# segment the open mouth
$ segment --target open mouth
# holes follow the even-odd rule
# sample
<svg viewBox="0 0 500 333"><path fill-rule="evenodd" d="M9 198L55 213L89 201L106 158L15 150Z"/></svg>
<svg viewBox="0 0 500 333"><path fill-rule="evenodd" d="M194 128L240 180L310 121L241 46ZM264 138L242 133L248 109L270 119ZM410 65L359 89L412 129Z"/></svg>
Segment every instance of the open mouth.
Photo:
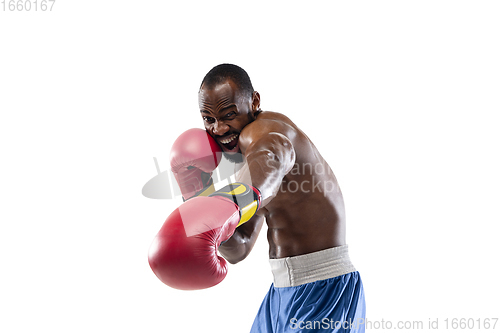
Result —
<svg viewBox="0 0 500 333"><path fill-rule="evenodd" d="M239 135L237 134L232 134L222 139L220 139L218 140L223 147L224 149L225 147L226 152L231 152L234 150L236 150L238 143L238 139Z"/></svg>

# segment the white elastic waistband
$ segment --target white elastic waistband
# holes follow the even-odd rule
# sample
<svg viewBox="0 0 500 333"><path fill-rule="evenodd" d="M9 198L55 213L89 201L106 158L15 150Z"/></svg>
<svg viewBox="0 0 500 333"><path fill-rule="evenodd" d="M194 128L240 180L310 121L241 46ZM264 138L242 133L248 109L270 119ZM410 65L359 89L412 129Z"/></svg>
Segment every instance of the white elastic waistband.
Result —
<svg viewBox="0 0 500 333"><path fill-rule="evenodd" d="M341 246L307 254L291 257L276 259L270 259L271 268L274 278L274 287L289 287L296 286L320 280L324 280L356 271L350 260L347 245Z"/></svg>

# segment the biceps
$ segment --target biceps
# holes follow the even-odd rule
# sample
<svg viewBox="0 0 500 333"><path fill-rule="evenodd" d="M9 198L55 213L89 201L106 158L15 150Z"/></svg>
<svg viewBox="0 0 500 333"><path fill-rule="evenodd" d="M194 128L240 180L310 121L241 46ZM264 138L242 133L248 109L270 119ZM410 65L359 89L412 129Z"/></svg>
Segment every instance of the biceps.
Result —
<svg viewBox="0 0 500 333"><path fill-rule="evenodd" d="M261 207L264 207L277 193L283 179L288 172L292 169L295 162L295 152L291 141L285 136L279 133L270 133L250 146L247 152L247 159L251 180L251 184L255 187L260 190L262 197Z"/></svg>
<svg viewBox="0 0 500 333"><path fill-rule="evenodd" d="M265 170L268 169L279 171L283 172L283 176L291 170L295 161L295 151L292 142L283 134L276 132L271 132L254 143L250 145L247 151L247 159L250 170L251 173L252 169L252 164L259 164L261 169Z"/></svg>

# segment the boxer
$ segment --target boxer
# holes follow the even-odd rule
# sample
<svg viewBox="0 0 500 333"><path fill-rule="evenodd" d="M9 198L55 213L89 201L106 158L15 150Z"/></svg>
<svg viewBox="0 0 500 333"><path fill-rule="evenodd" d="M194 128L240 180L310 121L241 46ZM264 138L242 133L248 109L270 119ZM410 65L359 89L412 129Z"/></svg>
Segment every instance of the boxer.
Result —
<svg viewBox="0 0 500 333"><path fill-rule="evenodd" d="M298 332L303 331L326 332L364 332L365 303L363 286L359 273L350 261L346 241L346 221L343 197L337 181L330 167L308 137L284 114L260 110L260 94L254 90L248 74L241 67L224 63L209 71L203 79L198 95L200 112L209 142L204 154L211 163L182 163L183 172L189 171L197 176L186 177L198 185L184 190L188 200L166 222L150 250L150 265L162 281L182 285L186 289L195 289L201 286L218 284L227 271L225 260L215 255L216 250L232 265L246 258L252 249L264 222L268 226L269 257L274 280L255 318L251 332ZM236 183L218 191L211 189L210 174L220 160L217 156L221 153L240 166ZM313 111L308 111L305 116L318 120ZM164 261L166 247L173 258ZM173 234L167 230L181 229L181 233ZM180 261L189 266L182 272ZM174 160L173 170L180 170ZM178 267L172 271L163 267ZM176 176L179 183L187 182ZM191 276L194 268L197 277ZM195 246L191 238L196 238Z"/></svg>

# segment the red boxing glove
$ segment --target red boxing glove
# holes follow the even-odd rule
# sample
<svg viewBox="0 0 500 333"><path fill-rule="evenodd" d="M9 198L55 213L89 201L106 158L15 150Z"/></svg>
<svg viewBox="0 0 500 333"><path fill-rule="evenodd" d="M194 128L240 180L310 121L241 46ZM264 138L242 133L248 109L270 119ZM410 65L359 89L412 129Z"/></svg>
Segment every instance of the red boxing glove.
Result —
<svg viewBox="0 0 500 333"><path fill-rule="evenodd" d="M217 167L220 162L222 155L222 151L217 143L205 130L199 129L190 129L179 136L173 145L170 154L170 162L172 171L176 179L184 199L187 200L195 196L202 195L208 195L214 191L212 177L212 173Z"/></svg>
<svg viewBox="0 0 500 333"><path fill-rule="evenodd" d="M155 238L149 250L149 264L156 276L164 283L173 288L184 290L192 290L208 288L216 285L224 279L227 273L227 261L217 254L217 250L221 243L229 239L233 234L237 226L249 220L258 209L261 201L260 192L254 187L239 183L229 185L207 197L197 197L185 202L169 216Z"/></svg>

